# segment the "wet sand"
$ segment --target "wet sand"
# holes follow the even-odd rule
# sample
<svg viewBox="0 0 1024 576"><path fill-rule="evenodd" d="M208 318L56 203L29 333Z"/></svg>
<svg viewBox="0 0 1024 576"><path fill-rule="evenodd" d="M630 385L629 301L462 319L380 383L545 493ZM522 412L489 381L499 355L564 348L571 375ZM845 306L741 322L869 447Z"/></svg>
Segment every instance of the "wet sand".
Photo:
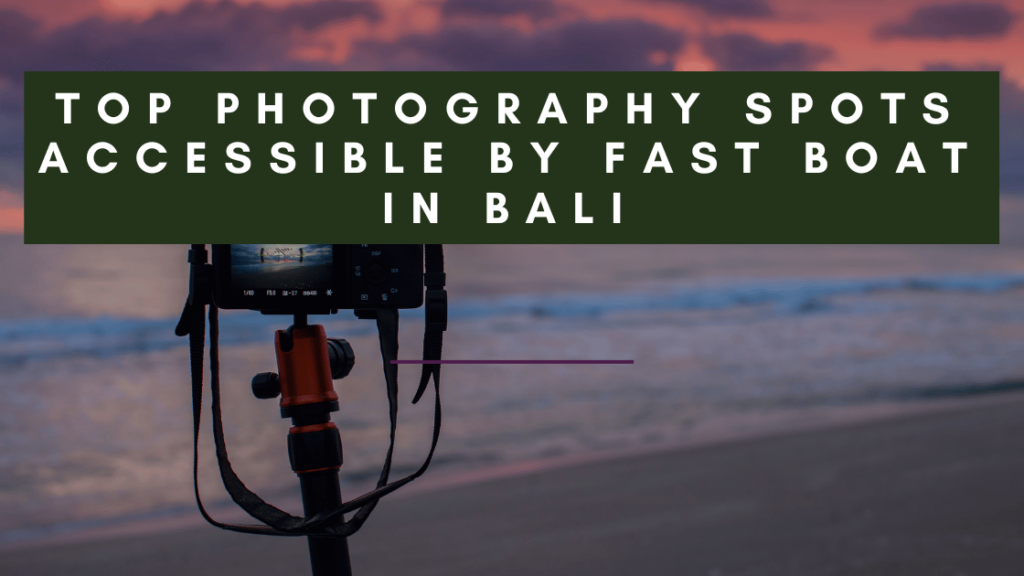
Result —
<svg viewBox="0 0 1024 576"><path fill-rule="evenodd" d="M908 416L548 469L385 500L361 532L350 539L354 574L588 574L794 575L799 574L1017 574L1024 564L1024 394L1013 393ZM0 574L309 574L304 541L231 534L213 528L192 526L165 532L67 544L31 547L0 553Z"/></svg>

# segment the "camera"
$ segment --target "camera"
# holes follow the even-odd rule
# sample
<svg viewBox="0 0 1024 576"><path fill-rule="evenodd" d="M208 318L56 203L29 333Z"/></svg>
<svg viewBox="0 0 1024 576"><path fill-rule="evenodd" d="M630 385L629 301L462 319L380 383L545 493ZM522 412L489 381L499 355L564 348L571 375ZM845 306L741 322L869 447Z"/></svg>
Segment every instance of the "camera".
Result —
<svg viewBox="0 0 1024 576"><path fill-rule="evenodd" d="M214 290L213 297L217 307L228 309L247 309L279 314L312 313L330 313L340 309L400 309L419 308L423 303L424 276L423 245L398 245L262 244L213 245Z"/></svg>

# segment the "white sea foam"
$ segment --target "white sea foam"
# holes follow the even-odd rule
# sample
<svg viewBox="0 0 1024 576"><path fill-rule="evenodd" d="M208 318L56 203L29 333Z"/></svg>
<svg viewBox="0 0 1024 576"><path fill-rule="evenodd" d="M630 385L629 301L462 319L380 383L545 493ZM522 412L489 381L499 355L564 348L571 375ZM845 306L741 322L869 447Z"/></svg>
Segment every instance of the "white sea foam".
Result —
<svg viewBox="0 0 1024 576"><path fill-rule="evenodd" d="M481 298L452 299L449 315L450 321L518 316L595 317L613 313L721 309L746 306L769 305L780 313L810 312L832 297L888 291L921 291L991 293L1024 286L1024 274L992 273L986 274L834 279L721 280L663 286L653 291L583 293L518 294ZM168 349L185 345L185 341L172 333L177 318L152 319L128 317L102 316L97 318L53 317L0 321L0 366L15 364L31 359L85 355L102 357ZM224 346L263 341L276 329L288 323L277 317L231 311L227 313L230 319L222 324L220 339ZM343 311L338 316L320 317L317 321L346 334L364 335L374 331L373 324L354 320L349 313ZM419 318L420 311L405 311L404 316Z"/></svg>

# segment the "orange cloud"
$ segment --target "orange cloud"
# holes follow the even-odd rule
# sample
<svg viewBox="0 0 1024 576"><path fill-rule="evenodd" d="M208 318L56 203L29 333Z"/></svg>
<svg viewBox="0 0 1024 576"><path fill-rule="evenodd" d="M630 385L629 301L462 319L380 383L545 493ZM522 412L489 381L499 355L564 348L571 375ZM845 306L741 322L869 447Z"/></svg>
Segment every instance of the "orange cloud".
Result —
<svg viewBox="0 0 1024 576"><path fill-rule="evenodd" d="M21 195L5 190L0 189L0 234L22 234L24 231L24 203Z"/></svg>

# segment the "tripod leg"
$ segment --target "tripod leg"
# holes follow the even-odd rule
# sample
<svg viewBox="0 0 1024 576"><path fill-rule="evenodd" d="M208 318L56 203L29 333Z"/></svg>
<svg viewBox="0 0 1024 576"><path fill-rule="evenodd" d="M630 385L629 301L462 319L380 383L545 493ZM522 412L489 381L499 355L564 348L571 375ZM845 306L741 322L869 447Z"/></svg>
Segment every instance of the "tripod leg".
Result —
<svg viewBox="0 0 1024 576"><path fill-rule="evenodd" d="M343 461L341 440L336 426L330 422L330 412L338 410L338 397L333 387L327 342L323 327L315 325L306 325L305 317L297 315L295 325L286 331L278 331L274 337L278 361L282 417L291 417L293 425L288 434L288 450L292 468L299 476L305 515L309 517L323 511L334 509L342 504L338 471ZM309 536L308 541L313 576L352 576L347 541L343 538Z"/></svg>
<svg viewBox="0 0 1024 576"><path fill-rule="evenodd" d="M337 469L299 474L304 509L304 513L308 517L322 511L336 508L342 503ZM346 538L332 538L308 537L308 542L313 576L352 576L348 546Z"/></svg>

